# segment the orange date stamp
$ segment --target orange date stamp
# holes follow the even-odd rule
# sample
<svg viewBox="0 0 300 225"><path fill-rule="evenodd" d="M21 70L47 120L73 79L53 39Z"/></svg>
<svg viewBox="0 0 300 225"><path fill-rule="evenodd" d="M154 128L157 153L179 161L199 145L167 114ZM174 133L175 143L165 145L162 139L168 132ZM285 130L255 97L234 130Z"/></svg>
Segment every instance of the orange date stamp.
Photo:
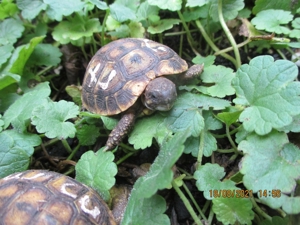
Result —
<svg viewBox="0 0 300 225"><path fill-rule="evenodd" d="M220 190L214 189L210 190L209 191L209 196L212 198L252 198L253 196L253 191L251 190L243 190L239 189L237 190L233 190L227 189L229 190L223 189ZM258 190L257 195L257 196L261 198L265 197L280 198L281 196L281 190L277 189L268 190L264 189L266 190Z"/></svg>
<svg viewBox="0 0 300 225"><path fill-rule="evenodd" d="M223 189L219 190L215 189L211 190L209 190L209 194L211 198L252 198L253 196L253 191L251 190L233 190L227 189L229 190Z"/></svg>

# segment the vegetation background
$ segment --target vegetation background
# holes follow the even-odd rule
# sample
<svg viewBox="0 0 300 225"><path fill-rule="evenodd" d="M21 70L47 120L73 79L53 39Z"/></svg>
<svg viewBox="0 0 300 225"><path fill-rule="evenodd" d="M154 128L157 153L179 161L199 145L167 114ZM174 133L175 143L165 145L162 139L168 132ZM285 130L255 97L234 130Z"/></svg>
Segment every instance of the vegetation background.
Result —
<svg viewBox="0 0 300 225"><path fill-rule="evenodd" d="M300 205L299 188L300 166L299 134L300 128L300 84L298 80L299 68L300 4L298 0L147 0L124 0L110 1L88 0L1 0L0 5L0 179L15 172L31 169L47 169L73 176L78 180L94 188L110 204L112 197L128 199L111 188L124 185L132 189L121 224L246 224L273 225L295 224L299 221ZM81 109L81 85L86 66L91 58L100 47L114 40L126 37L147 38L168 45L190 64L204 64L204 71L193 84L180 86L178 98L173 109L164 113L159 112L139 119L126 140L116 149L111 152L103 152L101 148L118 119L92 114Z"/></svg>

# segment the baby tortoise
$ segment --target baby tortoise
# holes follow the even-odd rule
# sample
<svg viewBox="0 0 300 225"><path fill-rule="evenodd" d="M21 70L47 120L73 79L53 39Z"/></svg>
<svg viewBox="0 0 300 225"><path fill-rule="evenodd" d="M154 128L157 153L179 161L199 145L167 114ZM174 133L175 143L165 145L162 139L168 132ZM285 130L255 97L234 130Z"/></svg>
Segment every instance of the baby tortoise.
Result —
<svg viewBox="0 0 300 225"><path fill-rule="evenodd" d="M126 38L114 41L102 47L92 58L86 70L85 76L82 87L82 99L83 107L89 111L97 114L110 116L122 113L122 117L110 134L104 150L114 149L128 132L134 123L136 117L142 112L145 107L152 111L156 110L167 111L171 109L177 97L176 86L171 80L163 76L178 74L182 80L191 79L197 76L203 69L203 65L194 65L188 69L186 61L180 58L179 55L170 48L162 44L147 39L139 38ZM144 107L140 107L143 103Z"/></svg>

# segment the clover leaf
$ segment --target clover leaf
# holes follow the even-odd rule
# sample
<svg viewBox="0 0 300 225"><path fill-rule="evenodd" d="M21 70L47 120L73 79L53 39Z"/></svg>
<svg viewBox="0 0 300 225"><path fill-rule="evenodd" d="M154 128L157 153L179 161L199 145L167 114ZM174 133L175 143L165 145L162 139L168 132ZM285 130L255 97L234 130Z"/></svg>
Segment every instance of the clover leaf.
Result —
<svg viewBox="0 0 300 225"><path fill-rule="evenodd" d="M12 126L18 130L25 130L25 129L28 124L34 107L38 106L45 103L48 100L46 100L50 94L50 89L48 81L40 84L33 88L30 92L26 93L13 103L5 112L3 117L5 124L4 128L8 127L11 122Z"/></svg>
<svg viewBox="0 0 300 225"><path fill-rule="evenodd" d="M148 32L152 34L162 33L164 31L172 28L175 24L179 24L180 20L178 19L161 19L163 20L159 20L159 22L157 24L149 26L148 28Z"/></svg>
<svg viewBox="0 0 300 225"><path fill-rule="evenodd" d="M38 44L35 48L30 57L28 60L28 64L26 65L40 65L51 66L55 66L60 63L62 54L58 47L56 47L50 44Z"/></svg>
<svg viewBox="0 0 300 225"><path fill-rule="evenodd" d="M6 130L0 133L0 141L1 145L0 152L0 178L2 178L13 173L18 172L25 171L28 167L30 162L30 158L34 152L34 146L37 146L41 144L41 140L39 136L35 134L21 133L16 130Z"/></svg>
<svg viewBox="0 0 300 225"><path fill-rule="evenodd" d="M238 146L239 150L243 151L245 155L241 163L241 171L244 175L244 183L247 188L257 192L264 189L279 189L285 193L290 193L294 188L296 184L296 180L300 175L300 161L299 148L288 142L287 134L275 131L265 136L259 136L255 133L248 135L247 140L243 140Z"/></svg>
<svg viewBox="0 0 300 225"><path fill-rule="evenodd" d="M202 115L202 110L208 110L211 108L216 110L220 110L230 106L230 103L226 100L209 97L204 95L189 93L184 93L178 97L173 107L165 121L167 127L168 127L175 132L180 131L187 131L191 132L191 135L195 137L199 136L201 131L204 127L204 119Z"/></svg>
<svg viewBox="0 0 300 225"><path fill-rule="evenodd" d="M85 37L92 37L94 32L99 32L101 31L101 27L98 19L96 18L89 19L85 18L82 18L79 14L75 14L74 16L69 18L69 21L63 21L58 24L54 29L52 33L54 39L58 41L62 44L73 43L73 44L77 43L75 41Z"/></svg>
<svg viewBox="0 0 300 225"><path fill-rule="evenodd" d="M163 122L165 118L158 113L154 115L149 117L145 117L138 120L129 136L128 142L133 145L135 149L144 149L151 146L153 138L159 139L164 138L166 133L168 133L168 129L164 126ZM159 134L163 134L163 137L159 136ZM161 130L163 132L158 132Z"/></svg>
<svg viewBox="0 0 300 225"><path fill-rule="evenodd" d="M14 48L13 45L9 44L8 45L0 46L0 68L1 66L1 65L7 61L7 60L11 55Z"/></svg>
<svg viewBox="0 0 300 225"><path fill-rule="evenodd" d="M289 142L286 133L274 131L266 136L260 136L254 133L248 135L247 139L240 142L238 149L244 152L244 156L240 164L240 172L244 174L243 181L245 186L249 189L253 190L253 192L257 192L261 200L274 208L282 207L288 213L300 213L300 197L288 197L286 194L293 192L296 185L296 181L300 176L300 161L299 148ZM280 190L282 196L278 197L269 197L269 190ZM268 197L259 195L259 191L268 190Z"/></svg>
<svg viewBox="0 0 300 225"><path fill-rule="evenodd" d="M77 180L97 190L98 193L103 197L105 201L108 201L110 196L109 190L115 183L115 177L114 177L117 173L117 165L113 162L114 158L114 154L111 152L104 152L100 150L96 152L91 151L86 152L82 155L80 159L77 163L75 167L76 173L76 180Z"/></svg>
<svg viewBox="0 0 300 225"><path fill-rule="evenodd" d="M79 128L77 128L77 135L76 135L78 139L80 144L86 146L93 145L96 141L99 136L100 136L99 127L94 126L96 125L91 125L85 124Z"/></svg>
<svg viewBox="0 0 300 225"><path fill-rule="evenodd" d="M61 21L63 16L68 16L75 12L78 12L82 10L84 6L84 3L80 0L63 0L65 1L57 0L43 0L46 5L47 3L47 7L46 12L48 16L52 19L59 21Z"/></svg>
<svg viewBox="0 0 300 225"><path fill-rule="evenodd" d="M47 4L44 3L43 0L16 0L16 1L18 8L22 10L22 16L26 19L31 20L35 18L41 11L46 9L47 8Z"/></svg>
<svg viewBox="0 0 300 225"><path fill-rule="evenodd" d="M252 224L252 220L254 217L254 212L250 209L252 209L252 204L250 200L246 198L239 198L233 197L235 198L217 198L213 199L213 204L212 209L213 211L216 215L217 219L225 225L238 224L245 224L250 225Z"/></svg>
<svg viewBox="0 0 300 225"><path fill-rule="evenodd" d="M11 2L13 0L3 0L0 4L0 20L2 20L6 18L7 17L12 16L16 13L18 12L18 8L17 8L16 4L15 4Z"/></svg>
<svg viewBox="0 0 300 225"><path fill-rule="evenodd" d="M96 7L102 10L104 10L108 9L107 3L102 1L96 0L87 0L90 2L95 5L96 5Z"/></svg>
<svg viewBox="0 0 300 225"><path fill-rule="evenodd" d="M232 80L235 76L232 69L224 67L225 66L216 66L212 65L212 66L207 67L203 72L200 77L203 82L204 83L211 84L215 83L214 85L206 86L201 85L198 89L200 91L205 94L215 97L223 98L228 95L233 95L235 92L234 88L230 85Z"/></svg>
<svg viewBox="0 0 300 225"><path fill-rule="evenodd" d="M0 45L14 44L17 40L18 38L22 36L22 33L24 30L25 29L21 21L11 18L7 18L9 19L6 19L0 23Z"/></svg>
<svg viewBox="0 0 300 225"><path fill-rule="evenodd" d="M232 101L247 107L240 115L239 119L243 124L244 128L249 132L254 131L261 135L271 132L272 128L278 129L288 125L292 122L293 116L300 114L300 83L293 80L297 77L298 71L297 66L292 62L285 60L278 60L274 62L274 59L270 56L258 56L250 61L249 65L242 65L237 72L236 76L233 80L233 86L236 90L237 97Z"/></svg>
<svg viewBox="0 0 300 225"><path fill-rule="evenodd" d="M150 5L154 5L157 6L161 9L167 9L171 11L176 11L181 9L182 5L182 0L148 0L148 2Z"/></svg>
<svg viewBox="0 0 300 225"><path fill-rule="evenodd" d="M254 218L254 214L252 210L252 204L250 200L246 198L237 198L234 192L240 188L236 187L234 182L230 180L226 180L222 181L221 180L225 175L224 168L223 168L217 164L205 163L207 164L200 166L194 174L194 178L197 180L196 185L199 190L203 192L205 198L213 201L213 208L212 208L218 219L220 221L224 224L235 224L237 220L242 224L251 224L251 220ZM231 193L231 197L226 197L221 194L223 189Z"/></svg>
<svg viewBox="0 0 300 225"><path fill-rule="evenodd" d="M79 107L72 102L68 102L64 100L57 102L47 102L34 108L32 112L31 121L32 119L32 124L36 126L37 131L40 133L44 133L49 138L56 138L65 139L69 137L74 137L76 130L74 124L65 120L67 120L76 117L79 113Z"/></svg>
<svg viewBox="0 0 300 225"><path fill-rule="evenodd" d="M265 30L269 32L273 32L279 34L289 34L290 30L286 27L280 25L282 24L286 24L293 20L293 14L292 16L291 12L282 10L268 9L269 10L264 10L259 12L251 21L251 22L256 28L261 30Z"/></svg>
<svg viewBox="0 0 300 225"><path fill-rule="evenodd" d="M123 22L129 20L135 20L136 18L135 12L130 8L126 6L116 2L110 5L110 12L112 17L119 22Z"/></svg>
<svg viewBox="0 0 300 225"><path fill-rule="evenodd" d="M136 198L135 191L136 190L133 190L130 197L130 202L135 204L129 204L126 206L126 210L122 221L122 225L138 224L149 225L157 224L162 225L169 225L170 221L167 215L163 214L166 210L166 202L164 198L158 195L154 195L149 198L140 199Z"/></svg>
<svg viewBox="0 0 300 225"><path fill-rule="evenodd" d="M223 15L225 20L226 21L231 20L237 17L239 11L243 9L245 5L243 0L226 0L228 1L223 1L222 6ZM219 21L218 6L218 0L210 0L211 4L209 10L209 14L213 21L217 22Z"/></svg>
<svg viewBox="0 0 300 225"><path fill-rule="evenodd" d="M196 6L200 7L210 2L208 1L210 0L187 0L186 6L189 7L198 7Z"/></svg>
<svg viewBox="0 0 300 225"><path fill-rule="evenodd" d="M174 173L173 175L172 167L181 155L183 151L184 147L184 142L188 136L188 132L177 132L174 136L165 139L161 146L159 154L151 166L149 172L144 176L139 178L134 185L124 216L122 224L141 224L140 219L145 217L145 212L148 218L152 218L149 222L149 224L153 224L153 221L162 221L154 224L168 224L168 218L161 213L166 209L165 205L165 201L163 199L159 200L158 207L155 211L149 210L145 211L147 207L148 201L153 201L150 199L157 198L162 198L154 195L158 189L162 189L166 188L170 186L173 179ZM144 210L139 210L142 208Z"/></svg>

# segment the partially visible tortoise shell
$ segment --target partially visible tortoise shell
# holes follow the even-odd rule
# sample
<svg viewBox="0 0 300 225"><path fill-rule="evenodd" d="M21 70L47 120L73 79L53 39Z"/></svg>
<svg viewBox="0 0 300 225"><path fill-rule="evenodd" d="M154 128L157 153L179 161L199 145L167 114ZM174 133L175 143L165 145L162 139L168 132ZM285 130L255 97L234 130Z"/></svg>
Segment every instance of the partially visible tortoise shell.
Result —
<svg viewBox="0 0 300 225"><path fill-rule="evenodd" d="M44 170L31 170L13 174L0 180L0 225L44 225L48 224L83 225L97 224L106 225L115 225L114 219L111 212L105 203L95 191L88 187L67 176L57 173Z"/></svg>
<svg viewBox="0 0 300 225"><path fill-rule="evenodd" d="M138 98L143 92L149 82L159 76L176 74L184 72L188 69L187 63L176 54L173 50L166 46L150 40L141 38L124 38L110 43L101 48L94 56L91 60L87 68L83 83L82 96L83 106L89 111L102 115L114 115L126 110L134 104Z"/></svg>

